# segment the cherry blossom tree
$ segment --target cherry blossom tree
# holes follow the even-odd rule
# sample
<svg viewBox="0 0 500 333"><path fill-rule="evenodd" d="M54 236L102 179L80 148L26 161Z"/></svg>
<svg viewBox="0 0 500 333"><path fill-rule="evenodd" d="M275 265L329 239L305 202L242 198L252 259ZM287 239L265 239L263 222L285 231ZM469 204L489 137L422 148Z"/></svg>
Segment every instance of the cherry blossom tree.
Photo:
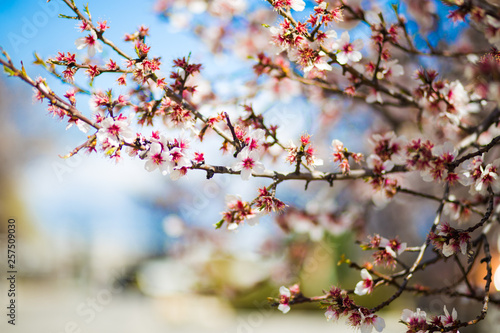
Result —
<svg viewBox="0 0 500 333"><path fill-rule="evenodd" d="M306 232L313 241L349 230L357 232L359 247L368 253L360 263L343 256L340 263L359 271L361 279L351 287L325 286L323 295L305 295L297 284L279 287L279 297L271 301L276 308L287 314L299 303L318 303L329 320L347 319L348 323L362 332L382 331L386 324L379 313L403 295L446 295L449 299L470 301L476 311L475 317L460 316L452 303L433 316L418 308L399 308L407 332L455 332L484 320L490 306L500 306L500 295L493 292L494 265L498 265L500 165L498 146L500 139L500 2L469 0L371 2L355 0L269 0L265 2L238 0L158 0L155 6L158 15L179 28L192 29L214 54L229 54L242 60L252 74L245 84L245 90L222 94L204 73L205 64L194 62L195 52L165 64L147 39L152 32L145 25L124 34L128 48L120 48L107 37L108 23L94 19L88 6L79 6L72 0L63 0L72 14L59 16L76 22L81 35L72 48L44 60L36 54L35 63L68 86L66 92L52 89L47 78L32 78L22 64L13 63L6 48L0 61L6 74L18 78L33 87L36 102L46 103L49 114L84 133L82 143L62 158L69 158L76 154L100 154L119 163L122 158L132 158L144 163L145 172L158 172L175 180L196 173L205 173L207 179L227 174L255 184L255 197L247 199L228 192L227 207L219 221L211 221L217 229L234 230L254 225L267 214L287 233ZM265 93L277 104L291 98L303 101L314 122L314 134L305 128L288 142L290 130L282 125L278 116L269 121L265 110L254 104ZM289 183L299 184L304 192L318 191L322 197L311 197L309 206L284 201ZM368 213L381 215L396 211L400 236L385 228L374 228ZM436 264L456 268L445 282L436 275L430 285L415 282L414 276L431 273ZM336 135L351 117L363 118L362 125L343 141ZM370 308L364 305L364 297L382 288L391 294ZM445 38L437 33L445 25L458 27L460 39ZM205 141L216 142L220 157L207 155ZM116 82L107 88L94 83L106 75ZM84 95L90 96L91 108L76 103ZM417 227L423 238L408 235ZM102 58L106 49L111 58Z"/></svg>

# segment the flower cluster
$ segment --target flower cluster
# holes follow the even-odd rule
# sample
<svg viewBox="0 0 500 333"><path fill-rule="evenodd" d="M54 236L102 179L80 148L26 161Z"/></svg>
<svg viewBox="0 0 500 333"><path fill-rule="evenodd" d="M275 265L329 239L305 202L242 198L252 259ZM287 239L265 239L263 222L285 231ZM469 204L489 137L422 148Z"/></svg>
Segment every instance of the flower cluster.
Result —
<svg viewBox="0 0 500 333"><path fill-rule="evenodd" d="M298 166L301 162L303 157L305 158L306 164L310 166L318 166L323 165L323 160L316 157L316 151L312 144L310 139L310 135L302 135L300 139L301 144L298 148L292 141L290 141L288 150L288 155L285 159L291 164L295 164Z"/></svg>
<svg viewBox="0 0 500 333"><path fill-rule="evenodd" d="M258 212L253 208L252 208L250 203L243 201L239 196L233 195L226 195L226 204L229 210L222 213L223 218L216 225L215 223L216 228L220 228L225 222L227 225L227 230L235 230L246 220L248 224L252 226L257 224L259 220L258 216Z"/></svg>
<svg viewBox="0 0 500 333"><path fill-rule="evenodd" d="M256 205L259 209L261 211L268 213L275 211L276 212L280 212L285 209L286 205L280 200L276 198L274 194L269 192L268 188L262 187L264 188L259 188L259 195L256 199Z"/></svg>
<svg viewBox="0 0 500 333"><path fill-rule="evenodd" d="M408 309L403 310L401 318L402 322L405 323L408 329L406 333L423 333L439 331L444 332L458 333L458 328L452 328L460 323L457 318L457 312L454 307L450 315L445 305L444 307L444 315L435 316L428 319L426 312L418 308L414 312Z"/></svg>
<svg viewBox="0 0 500 333"><path fill-rule="evenodd" d="M279 300L278 310L282 311L284 315L285 314L289 312L291 308L290 305L294 298L300 294L300 290L299 286L296 284L289 288L291 289L284 287L286 286L281 286L279 290L280 297Z"/></svg>
<svg viewBox="0 0 500 333"><path fill-rule="evenodd" d="M357 164L360 164L364 156L360 153L353 153L348 151L348 150L340 140L335 139L332 141L333 153L333 161L338 162L341 170L343 174L349 174L350 170L350 166L348 160L350 156Z"/></svg>
<svg viewBox="0 0 500 333"><path fill-rule="evenodd" d="M337 32L332 29L325 31L318 30L322 25L326 26L331 22L339 22L343 21L343 13L341 7L337 7L332 9L328 9L328 4L323 0L317 0L317 6L314 7L314 12L306 22L292 22L286 18L278 27L270 27L272 43L278 47L280 51L288 51L288 55L290 59L300 65L306 75L312 77L320 77L324 75L325 71L332 71L331 63L334 61L341 65L356 63L362 59L362 55L361 51L363 44L361 39L351 41L348 31L344 31L339 38ZM274 2L275 8L291 7L297 10L303 10L302 4L303 0L291 1L283 1L279 0ZM311 35L315 35L314 37L315 41L311 43ZM329 61L328 58L333 58L333 61Z"/></svg>
<svg viewBox="0 0 500 333"><path fill-rule="evenodd" d="M364 333L370 333L374 329L378 332L382 332L385 327L385 323L384 319L374 314L368 309L363 307L357 306L351 298L347 295L346 291L336 287L332 287L326 296L325 304L327 308L325 315L328 321L332 320L336 321L342 317L347 317L347 323L358 329Z"/></svg>
<svg viewBox="0 0 500 333"><path fill-rule="evenodd" d="M302 0L273 0L273 5L275 9L290 9L290 8L296 11L303 11L305 7L305 2Z"/></svg>
<svg viewBox="0 0 500 333"><path fill-rule="evenodd" d="M169 174L172 180L176 180L187 173L188 168L191 166L191 162L187 155L187 150L189 147L189 142L187 139L181 138L169 140L155 131L149 140L146 141L150 142L149 149L141 157L146 159L145 169L150 172L159 169L163 175Z"/></svg>
<svg viewBox="0 0 500 333"><path fill-rule="evenodd" d="M464 170L463 177L459 179L461 183L466 186L471 186L470 191L472 193L486 194L488 187L492 187L497 192L500 188L500 183L498 167L500 164L500 159L495 160L485 166L482 157L478 157L467 161L463 166Z"/></svg>
<svg viewBox="0 0 500 333"><path fill-rule="evenodd" d="M419 70L416 74L417 78L421 80L422 84L417 88L414 94L420 105L432 117L439 120L446 120L453 124L458 125L473 113L477 113L480 109L479 104L473 101L479 97L466 91L461 82L457 80L452 82L437 80L438 74L436 71L428 70Z"/></svg>
<svg viewBox="0 0 500 333"><path fill-rule="evenodd" d="M100 122L101 127L96 135L98 140L102 143L105 143L114 147L120 146L123 142L127 143L131 143L136 139L136 134L130 127L130 121L124 116L121 114L116 117L108 117L104 119Z"/></svg>
<svg viewBox="0 0 500 333"><path fill-rule="evenodd" d="M467 249L469 245L469 241L471 237L467 231L461 231L451 227L448 223L445 223L437 226L436 231L429 234L429 239L434 245L437 249L441 250L444 256L448 257L459 252L465 255L467 253Z"/></svg>
<svg viewBox="0 0 500 333"><path fill-rule="evenodd" d="M406 250L407 244L405 243L401 243L397 238L389 239L380 236L377 234L369 237L369 242L361 245L362 250L378 250L373 253L374 261L375 265L382 265L395 267L396 262L395 258Z"/></svg>

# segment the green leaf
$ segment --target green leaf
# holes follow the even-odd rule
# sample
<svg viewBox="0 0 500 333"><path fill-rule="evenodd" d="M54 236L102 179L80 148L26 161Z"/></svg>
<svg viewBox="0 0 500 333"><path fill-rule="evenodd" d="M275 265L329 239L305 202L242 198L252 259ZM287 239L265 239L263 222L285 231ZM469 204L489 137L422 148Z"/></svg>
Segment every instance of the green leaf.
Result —
<svg viewBox="0 0 500 333"><path fill-rule="evenodd" d="M220 221L215 224L214 225L215 229L220 229L222 226L224 222L224 221L222 218Z"/></svg>
<svg viewBox="0 0 500 333"><path fill-rule="evenodd" d="M84 10L87 15L89 18L90 19L91 19L91 15L88 7L88 3L84 6Z"/></svg>
<svg viewBox="0 0 500 333"><path fill-rule="evenodd" d="M21 67L22 65L21 70L21 72L24 77L27 77L27 74L23 63L21 60Z"/></svg>
<svg viewBox="0 0 500 333"><path fill-rule="evenodd" d="M4 72L10 76L17 76L16 72L14 71L10 68L4 65L3 68L4 68Z"/></svg>
<svg viewBox="0 0 500 333"><path fill-rule="evenodd" d="M392 8L397 16L399 13L399 3L394 3L390 5L392 6Z"/></svg>
<svg viewBox="0 0 500 333"><path fill-rule="evenodd" d="M79 19L78 16L70 16L62 14L59 14L58 17L60 18L71 19L78 20Z"/></svg>
<svg viewBox="0 0 500 333"><path fill-rule="evenodd" d="M38 65L43 65L45 68L46 66L45 62L35 51L34 55L36 59L33 63L33 64Z"/></svg>
<svg viewBox="0 0 500 333"><path fill-rule="evenodd" d="M345 255L346 254L342 254L340 259L337 264L338 265L346 264L350 264L351 262L351 260L346 258Z"/></svg>

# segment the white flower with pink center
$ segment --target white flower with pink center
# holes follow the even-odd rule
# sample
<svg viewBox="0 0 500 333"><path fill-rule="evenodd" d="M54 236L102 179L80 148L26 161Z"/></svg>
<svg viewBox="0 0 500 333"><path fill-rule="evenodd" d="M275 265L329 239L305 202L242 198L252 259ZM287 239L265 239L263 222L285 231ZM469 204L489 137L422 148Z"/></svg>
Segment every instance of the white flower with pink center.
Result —
<svg viewBox="0 0 500 333"><path fill-rule="evenodd" d="M280 303L278 307L278 310L282 311L285 314L289 312L291 308L290 309L289 302L291 297L291 293L289 289L283 286L281 286L279 290L280 294Z"/></svg>
<svg viewBox="0 0 500 333"><path fill-rule="evenodd" d="M401 316L401 320L406 323L407 323L412 327L425 327L427 322L426 313L425 311L421 311L419 307L418 309L417 307L416 312L414 312L408 309L404 309Z"/></svg>
<svg viewBox="0 0 500 333"><path fill-rule="evenodd" d="M373 279L369 273L366 269L362 269L361 272L361 276L362 280L358 282L355 288L354 293L361 296L364 295L371 293L373 291L374 285Z"/></svg>
<svg viewBox="0 0 500 333"><path fill-rule="evenodd" d="M114 146L119 146L122 140L128 143L132 143L136 137L136 133L129 127L129 123L124 120L116 120L111 117L108 117L101 122L101 128L97 133L97 139L102 143L107 139L109 143ZM124 117L120 119L125 119Z"/></svg>
<svg viewBox="0 0 500 333"><path fill-rule="evenodd" d="M187 157L186 155L181 148L176 147L171 149L170 148L169 154L173 163L175 163L175 169L179 169L184 167L188 167L191 165L190 161Z"/></svg>
<svg viewBox="0 0 500 333"><path fill-rule="evenodd" d="M402 243L396 239L389 240L383 237L382 236L379 246L381 247L385 247L385 249L389 254L395 258L399 255L404 252L407 246L407 243Z"/></svg>
<svg viewBox="0 0 500 333"><path fill-rule="evenodd" d="M338 64L344 65L350 62L358 62L362 59L362 55L360 51L363 47L363 43L361 39L358 39L350 43L350 38L349 33L346 31L342 33L341 37L332 44L332 50L339 50L336 56Z"/></svg>
<svg viewBox="0 0 500 333"><path fill-rule="evenodd" d="M445 85L440 91L443 95L453 107L453 108L446 112L445 115L455 124L459 124L463 117L467 116L472 113L476 113L480 111L480 104L471 102L471 96L473 100L477 96L475 94L471 94L465 89L460 81L456 80Z"/></svg>
<svg viewBox="0 0 500 333"><path fill-rule="evenodd" d="M381 80L382 79L388 79L392 77L401 76L404 74L404 69L402 65L398 64L398 60L394 59L389 61L384 64L383 64L381 69L377 74L377 79Z"/></svg>
<svg viewBox="0 0 500 333"><path fill-rule="evenodd" d="M99 42L96 34L94 30L91 30L89 35L85 37L78 38L75 42L75 44L78 50L80 50L86 47L88 48L88 53L89 57L93 57L96 53L96 51L98 52L102 52L103 50L102 44Z"/></svg>
<svg viewBox="0 0 500 333"><path fill-rule="evenodd" d="M77 128L84 133L86 133L90 130L91 126L85 122L79 119L70 118L67 125L66 130L67 130L73 126L73 124L76 124Z"/></svg>
<svg viewBox="0 0 500 333"><path fill-rule="evenodd" d="M252 172L261 173L265 170L264 165L258 161L259 155L254 151L250 151L246 146L239 154L240 161L233 166L233 170L237 171L241 171L241 178L244 180L248 180Z"/></svg>
<svg viewBox="0 0 500 333"><path fill-rule="evenodd" d="M487 29L485 30L486 34L485 34L489 42L499 49L500 45L500 21L492 16L487 14L486 19Z"/></svg>
<svg viewBox="0 0 500 333"><path fill-rule="evenodd" d="M445 315L442 315L439 317L442 324L446 327L455 324L458 316L457 312L455 308L453 308L451 316L449 313L445 304L444 309L444 311Z"/></svg>
<svg viewBox="0 0 500 333"><path fill-rule="evenodd" d="M291 0L290 2L290 6L293 10L298 11L303 11L305 7L305 2L302 0Z"/></svg>
<svg viewBox="0 0 500 333"><path fill-rule="evenodd" d="M377 103L383 104L383 100L382 95L378 90L374 88L370 88L369 91L370 91L368 95L366 96L365 101L370 104Z"/></svg>
<svg viewBox="0 0 500 333"><path fill-rule="evenodd" d="M339 312L340 311L335 310L333 306L329 306L324 314L327 320L327 321L334 320L332 321L336 321L338 320L340 315Z"/></svg>
<svg viewBox="0 0 500 333"><path fill-rule="evenodd" d="M154 141L150 146L150 148L147 156L147 160L145 165L145 169L150 172L155 171L153 170L159 169L163 175L170 173L174 165L171 157L168 153L164 151L161 144Z"/></svg>
<svg viewBox="0 0 500 333"><path fill-rule="evenodd" d="M500 187L498 180L499 174L498 167L500 160L498 159L485 166L484 168L481 164L480 168L481 174L479 178L475 182L474 188L476 192L481 193L485 193L488 186L492 186L494 190L498 190Z"/></svg>
<svg viewBox="0 0 500 333"><path fill-rule="evenodd" d="M395 163L390 160L382 161L383 160L379 156L375 154L371 154L367 159L367 164L369 168L373 169L376 173L383 174L387 172L392 170L394 168L394 164Z"/></svg>
<svg viewBox="0 0 500 333"><path fill-rule="evenodd" d="M310 62L309 65L304 68L304 71L306 74L314 70L320 71L331 71L332 69L331 65L327 63L327 54L320 50L319 55L320 57L315 61L314 62Z"/></svg>
<svg viewBox="0 0 500 333"><path fill-rule="evenodd" d="M359 327L361 333L371 333L374 327L377 332L382 332L385 327L385 323L384 319L374 314L366 315L365 315L360 311L362 319L361 324Z"/></svg>
<svg viewBox="0 0 500 333"><path fill-rule="evenodd" d="M265 137L265 132L263 129L259 129L251 130L249 127L249 133L247 137L245 139L245 143L249 150L252 151L256 151L260 152L262 149L261 143Z"/></svg>

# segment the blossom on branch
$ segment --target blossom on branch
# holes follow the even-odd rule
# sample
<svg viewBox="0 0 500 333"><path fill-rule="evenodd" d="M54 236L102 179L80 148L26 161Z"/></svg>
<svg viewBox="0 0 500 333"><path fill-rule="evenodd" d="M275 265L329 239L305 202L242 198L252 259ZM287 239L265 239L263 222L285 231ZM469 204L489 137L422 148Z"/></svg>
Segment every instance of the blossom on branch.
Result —
<svg viewBox="0 0 500 333"><path fill-rule="evenodd" d="M88 54L89 58L95 56L96 52L102 52L103 50L102 44L99 42L95 31L91 30L89 35L85 37L78 38L75 42L75 44L78 50L80 50L87 47Z"/></svg>
<svg viewBox="0 0 500 333"><path fill-rule="evenodd" d="M370 333L374 329L378 332L382 332L386 325L384 319L374 314L364 315L362 311L360 311L361 317L361 322L359 328L361 333Z"/></svg>
<svg viewBox="0 0 500 333"><path fill-rule="evenodd" d="M353 62L358 62L362 59L362 55L360 51L363 47L363 43L361 39L354 40L353 42L350 42L350 37L348 32L344 31L339 39L335 40L330 46L333 51L337 50L340 51L336 54L337 62L342 65Z"/></svg>
<svg viewBox="0 0 500 333"><path fill-rule="evenodd" d="M227 223L227 230L236 230L243 221L247 221L248 225L253 226L259 223L259 214L251 206L248 202L242 200L240 196L234 195L226 195L226 204L229 210L222 213L223 219L216 224L216 228L220 228L224 222Z"/></svg>
<svg viewBox="0 0 500 333"><path fill-rule="evenodd" d="M418 307L415 312L405 308L402 312L401 319L407 326L409 332L426 332L428 328L427 320L425 311L421 311Z"/></svg>
<svg viewBox="0 0 500 333"><path fill-rule="evenodd" d="M366 269L362 269L361 272L361 276L362 280L361 281L357 283L355 288L354 293L361 296L363 295L370 294L373 290L374 286L374 282L373 279L369 273Z"/></svg>
<svg viewBox="0 0 500 333"><path fill-rule="evenodd" d="M259 160L258 152L252 151L246 146L238 155L239 161L233 165L232 169L236 171L240 171L241 178L244 180L249 180L250 176L251 176L252 172L261 173L265 170L264 166Z"/></svg>
<svg viewBox="0 0 500 333"><path fill-rule="evenodd" d="M116 119L109 117L104 119L101 123L102 128L97 132L97 139L101 142L108 141L108 143L114 146L119 146L123 140L125 143L131 143L135 140L136 136L135 132L129 127L129 122L123 117L117 117Z"/></svg>
<svg viewBox="0 0 500 333"><path fill-rule="evenodd" d="M285 314L289 312L291 308L290 309L289 302L291 297L291 293L289 289L283 286L281 286L279 290L280 294L280 299L278 309L279 310L283 312L283 314Z"/></svg>
<svg viewBox="0 0 500 333"><path fill-rule="evenodd" d="M458 230L452 227L447 223L443 223L445 224L438 225L435 232L430 233L429 240L433 243L435 247L441 250L444 256L448 257L459 252L460 252L464 255L466 254L469 243L471 237L468 232Z"/></svg>
<svg viewBox="0 0 500 333"><path fill-rule="evenodd" d="M172 160L172 156L167 152L164 151L161 144L154 141L151 145L147 156L147 160L145 164L145 169L149 172L159 169L161 173L165 175L171 172L175 164Z"/></svg>

